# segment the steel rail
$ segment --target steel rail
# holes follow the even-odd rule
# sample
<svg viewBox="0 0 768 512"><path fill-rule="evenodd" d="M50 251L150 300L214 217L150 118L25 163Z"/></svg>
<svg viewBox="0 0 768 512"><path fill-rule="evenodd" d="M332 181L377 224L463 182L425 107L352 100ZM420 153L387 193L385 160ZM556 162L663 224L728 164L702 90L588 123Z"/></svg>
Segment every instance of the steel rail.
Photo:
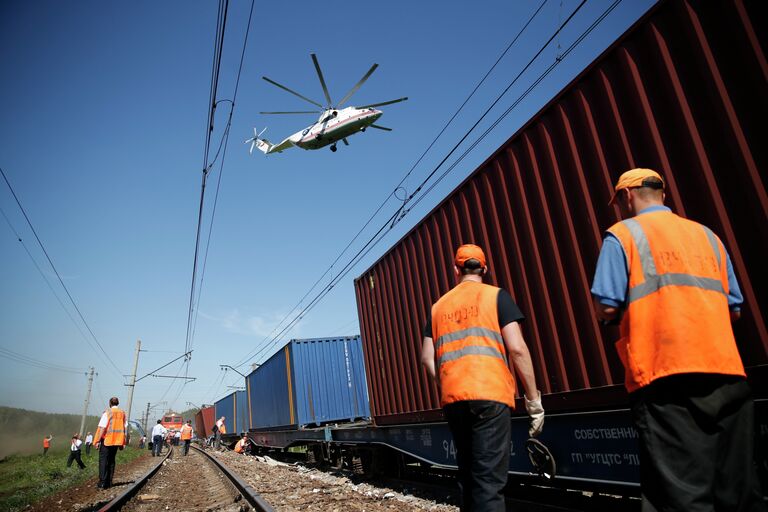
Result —
<svg viewBox="0 0 768 512"><path fill-rule="evenodd" d="M169 450L165 457L154 467L151 469L144 475L138 479L127 489L112 500L98 509L98 512L108 512L118 510L130 500L139 490L162 466L165 461L169 458L173 451L173 446L171 445Z"/></svg>
<svg viewBox="0 0 768 512"><path fill-rule="evenodd" d="M237 475L231 471L221 462L205 451L195 446L190 447L204 455L222 471L230 480L254 509L259 512L274 512L275 509L264 500L250 485Z"/></svg>

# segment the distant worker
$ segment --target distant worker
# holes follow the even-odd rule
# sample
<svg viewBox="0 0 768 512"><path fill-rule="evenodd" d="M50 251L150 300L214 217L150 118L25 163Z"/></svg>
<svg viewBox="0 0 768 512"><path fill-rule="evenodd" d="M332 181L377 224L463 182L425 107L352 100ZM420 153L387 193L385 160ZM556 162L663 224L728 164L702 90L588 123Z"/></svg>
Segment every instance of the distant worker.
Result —
<svg viewBox="0 0 768 512"><path fill-rule="evenodd" d="M79 433L75 433L72 437L70 447L69 456L66 465L67 467L71 467L73 461L76 461L81 470L86 467L82 461L81 456L81 449L82 441Z"/></svg>
<svg viewBox="0 0 768 512"><path fill-rule="evenodd" d="M218 449L220 448L220 440L222 435L226 433L225 416L221 416L221 417L215 424L215 448Z"/></svg>
<svg viewBox="0 0 768 512"><path fill-rule="evenodd" d="M161 420L158 419L156 424L153 428L151 433L153 446L152 449L152 456L160 456L162 452L162 448L167 431L163 425L161 424Z"/></svg>
<svg viewBox="0 0 768 512"><path fill-rule="evenodd" d="M502 491L506 484L509 467L511 432L510 410L515 406L515 380L507 365L509 356L525 388L526 409L530 418L529 436L536 436L543 430L544 412L536 383L530 354L519 326L524 317L508 292L481 282L488 269L484 252L477 245L467 244L459 247L454 258L454 271L460 282L434 304L424 329L421 361L439 388L441 402L456 448L462 511L503 511L505 506Z"/></svg>
<svg viewBox="0 0 768 512"><path fill-rule="evenodd" d="M242 433L241 438L236 444L234 450L235 452L240 454L244 454L249 443L249 441L246 433Z"/></svg>
<svg viewBox="0 0 768 512"><path fill-rule="evenodd" d="M144 447L146 442L146 436L144 435L142 435L139 440L139 445L138 447L140 450L145 448Z"/></svg>
<svg viewBox="0 0 768 512"><path fill-rule="evenodd" d="M50 433L48 436L44 437L43 442L43 455L45 456L50 447L50 444L53 437Z"/></svg>
<svg viewBox="0 0 768 512"><path fill-rule="evenodd" d="M87 432L85 443L86 455L89 456L90 454L91 447L93 443L93 436L91 432Z"/></svg>
<svg viewBox="0 0 768 512"><path fill-rule="evenodd" d="M180 430L176 430L173 436L173 444L176 446L180 446L181 434Z"/></svg>
<svg viewBox="0 0 768 512"><path fill-rule="evenodd" d="M189 448L192 438L193 429L191 425L191 420L188 420L186 424L182 426L180 434L181 441L183 441L183 455L185 456L188 454Z"/></svg>
<svg viewBox="0 0 768 512"><path fill-rule="evenodd" d="M624 220L608 228L598 259L592 290L598 317L605 323L620 323L620 338L615 346L625 367L625 383L639 435L643 510L687 511L698 510L765 511L753 460L754 425L753 404L731 325L740 315L741 293L723 242L707 227L675 215L664 203L665 182L657 172L649 169L634 169L621 174L609 204L617 204Z"/></svg>
<svg viewBox="0 0 768 512"><path fill-rule="evenodd" d="M109 401L109 408L102 415L94 439L94 443L99 450L99 481L96 488L105 489L111 487L115 470L117 451L123 449L126 443L127 420L125 412L118 407L119 401L117 397L111 397Z"/></svg>

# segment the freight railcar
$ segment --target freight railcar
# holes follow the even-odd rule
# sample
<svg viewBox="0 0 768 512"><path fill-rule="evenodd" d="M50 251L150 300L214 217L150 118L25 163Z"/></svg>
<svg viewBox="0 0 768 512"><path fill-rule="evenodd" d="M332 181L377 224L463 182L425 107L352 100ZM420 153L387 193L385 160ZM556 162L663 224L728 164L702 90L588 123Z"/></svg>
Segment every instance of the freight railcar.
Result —
<svg viewBox="0 0 768 512"><path fill-rule="evenodd" d="M370 416L362 348L360 336L302 339L293 339L245 378L250 407L250 425L253 430L295 429L360 420L367 420Z"/></svg>
<svg viewBox="0 0 768 512"><path fill-rule="evenodd" d="M204 407L197 412L195 416L195 431L198 438L208 438L212 433L212 427L214 423L214 406L207 406L209 407Z"/></svg>
<svg viewBox="0 0 768 512"><path fill-rule="evenodd" d="M618 336L615 328L601 326L593 312L590 285L604 230L620 218L608 203L616 176L629 168L643 166L661 170L668 183L668 204L679 214L705 223L720 235L728 249L745 298L741 321L735 325L736 337L756 395L758 446L764 484L768 462L768 332L765 315L768 305L768 201L765 184L768 147L763 142L763 121L768 113L765 18L759 1L669 0L655 6L520 129L397 243L355 280L372 423L306 428L295 417L266 420L253 412L264 404L251 394L251 437L258 446L282 448L295 444L323 446L327 453L388 447L423 463L455 468L455 451L439 406L437 390L419 364L421 332L432 303L453 286L452 255L459 243L474 242L486 248L490 268L489 283L508 289L527 317L523 325L548 413L543 437L558 461L558 477L572 485L595 483L637 487L639 480L637 435L628 412L621 365L611 344ZM528 475L532 468L524 449L526 417L517 415L514 422L510 473Z"/></svg>

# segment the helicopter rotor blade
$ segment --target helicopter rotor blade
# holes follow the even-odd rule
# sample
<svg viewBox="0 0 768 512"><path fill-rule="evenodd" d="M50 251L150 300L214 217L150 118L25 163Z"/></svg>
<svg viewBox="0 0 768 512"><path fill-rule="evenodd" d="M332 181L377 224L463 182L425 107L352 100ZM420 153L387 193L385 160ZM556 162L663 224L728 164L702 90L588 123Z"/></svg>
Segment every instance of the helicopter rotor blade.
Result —
<svg viewBox="0 0 768 512"><path fill-rule="evenodd" d="M316 54L312 53L311 56L323 90L326 99L328 103L326 104L330 107L333 103L328 91L318 60Z"/></svg>
<svg viewBox="0 0 768 512"><path fill-rule="evenodd" d="M317 110L319 111L284 111L262 112L258 112L261 114L266 114L270 115L275 114L314 114L324 112L321 110Z"/></svg>
<svg viewBox="0 0 768 512"><path fill-rule="evenodd" d="M338 103L337 108L340 108L342 104L343 104L362 86L376 69L379 66L375 62L369 70L357 83Z"/></svg>
<svg viewBox="0 0 768 512"><path fill-rule="evenodd" d="M374 124L372 124L368 127L375 128L380 130L389 131L393 131L391 130L393 129Z"/></svg>
<svg viewBox="0 0 768 512"><path fill-rule="evenodd" d="M383 102L382 102L371 104L360 106L355 108L361 109L387 105L396 103L404 101L408 99L408 97L405 97L397 99Z"/></svg>
<svg viewBox="0 0 768 512"><path fill-rule="evenodd" d="M249 150L249 154L252 154L254 148L256 143L256 139L254 139L251 141L251 145Z"/></svg>
<svg viewBox="0 0 768 512"><path fill-rule="evenodd" d="M267 129L266 125L265 128L255 136L258 137L256 138L261 137L261 136ZM254 132L256 135L256 129L254 126Z"/></svg>
<svg viewBox="0 0 768 512"><path fill-rule="evenodd" d="M273 80L272 80L265 76L262 76L262 79L300 98L321 108L325 108L320 103L316 102L281 84Z"/></svg>

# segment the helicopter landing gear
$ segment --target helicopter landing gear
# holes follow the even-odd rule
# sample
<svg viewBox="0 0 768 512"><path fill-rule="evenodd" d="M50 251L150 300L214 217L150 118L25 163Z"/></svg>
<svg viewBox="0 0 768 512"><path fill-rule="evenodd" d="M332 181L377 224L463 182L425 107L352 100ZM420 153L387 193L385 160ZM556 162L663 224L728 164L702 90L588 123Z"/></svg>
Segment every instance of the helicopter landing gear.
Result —
<svg viewBox="0 0 768 512"><path fill-rule="evenodd" d="M337 147L335 143L329 147L332 152L336 152L337 151Z"/></svg>

